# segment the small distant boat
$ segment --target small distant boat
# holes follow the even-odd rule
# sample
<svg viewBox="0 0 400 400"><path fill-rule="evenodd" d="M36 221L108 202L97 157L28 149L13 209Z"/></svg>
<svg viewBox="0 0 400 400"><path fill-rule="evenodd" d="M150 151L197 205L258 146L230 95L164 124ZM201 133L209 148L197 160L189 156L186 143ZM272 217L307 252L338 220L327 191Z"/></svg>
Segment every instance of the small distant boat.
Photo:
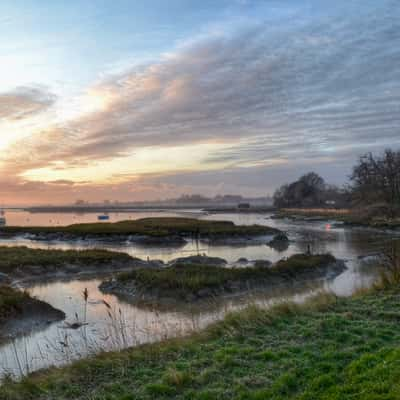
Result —
<svg viewBox="0 0 400 400"><path fill-rule="evenodd" d="M105 214L103 215L98 215L98 220L100 221L104 221L109 220L109 216Z"/></svg>

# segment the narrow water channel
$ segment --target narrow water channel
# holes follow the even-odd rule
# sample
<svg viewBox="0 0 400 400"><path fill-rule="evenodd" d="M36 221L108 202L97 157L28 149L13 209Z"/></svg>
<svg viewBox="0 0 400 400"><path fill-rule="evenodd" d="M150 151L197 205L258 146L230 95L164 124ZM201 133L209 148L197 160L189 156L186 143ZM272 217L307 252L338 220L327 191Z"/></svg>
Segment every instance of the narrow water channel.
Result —
<svg viewBox="0 0 400 400"><path fill-rule="evenodd" d="M224 214L206 215L197 210L186 212L150 212L110 214L111 221L139 218L150 216L193 216L209 219L230 220L238 224L263 224L276 227L287 232L291 241L288 248L280 252L265 245L245 246L211 246L192 242L178 248L155 248L139 246L131 243L115 244L84 242L35 242L23 237L0 241L0 245L24 245L32 247L77 248L100 247L129 253L133 256L168 261L175 258L200 253L221 257L232 263L240 258L278 260L298 252L304 252L309 245L315 253L331 252L336 258L345 260L348 269L334 279L302 284L289 288L278 288L274 290L205 304L200 307L182 307L178 309L158 310L135 305L126 300L101 293L98 288L101 277L83 277L66 281L42 282L26 282L22 285L34 296L66 312L66 321L49 325L45 329L0 345L0 374L11 373L16 376L52 365L61 365L97 352L121 349L126 347L186 334L203 328L212 322L222 319L227 312L255 303L265 307L280 301L290 300L301 301L321 290L328 290L342 296L349 295L361 287L368 287L376 278L378 273L374 259L375 254L394 239L393 234L365 229L350 229L335 225L333 221L301 222L271 219L269 214ZM92 222L95 216L86 214L82 215L65 214L47 215L16 212L8 214L8 224L32 225L67 224L77 222ZM80 329L69 329L67 323L86 322ZM83 298L83 291L88 288L89 298L86 304Z"/></svg>

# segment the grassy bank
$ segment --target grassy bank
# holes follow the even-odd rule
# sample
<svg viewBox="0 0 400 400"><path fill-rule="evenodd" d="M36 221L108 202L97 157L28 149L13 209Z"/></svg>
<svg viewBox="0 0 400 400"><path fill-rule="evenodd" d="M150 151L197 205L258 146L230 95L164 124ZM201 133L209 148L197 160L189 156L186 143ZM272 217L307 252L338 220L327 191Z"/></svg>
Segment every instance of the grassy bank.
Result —
<svg viewBox="0 0 400 400"><path fill-rule="evenodd" d="M245 226L238 226L231 222L227 221L210 221L187 218L147 218L129 221L124 221L113 223L97 223L75 224L63 227L14 227L12 226L2 227L0 231L6 234L27 233L39 234L48 233L56 233L76 235L110 235L114 234L121 235L143 235L153 237L165 237L177 235L181 236L190 235L198 235L204 237L236 236L245 235L254 236L258 235L279 233L278 230L264 226L257 225Z"/></svg>
<svg viewBox="0 0 400 400"><path fill-rule="evenodd" d="M307 209L299 208L289 208L287 209L281 209L275 214L279 218L302 218L306 219L321 218L332 219L343 222L347 225L363 226L381 229L395 229L400 228L400 218L391 218L383 215L379 216L375 215L368 215L368 212L364 210L350 209L338 209L316 208Z"/></svg>
<svg viewBox="0 0 400 400"><path fill-rule="evenodd" d="M22 310L23 304L29 296L27 293L17 290L7 286L0 286L0 324L7 319L14 316L18 315Z"/></svg>
<svg viewBox="0 0 400 400"><path fill-rule="evenodd" d="M340 299L327 295L322 295L303 306L287 304L265 311L252 307L240 313L229 315L224 321L213 326L202 333L189 338L148 345L118 353L104 354L91 359L78 362L69 367L44 371L25 379L20 383L6 383L0 390L0 400L82 399L101 400L166 399L230 400L235 399L264 399L341 400L345 399L366 400L387 400L400 398L400 332L398 328L400 317L399 305L400 292L398 288L371 293L348 299Z"/></svg>
<svg viewBox="0 0 400 400"><path fill-rule="evenodd" d="M127 254L98 249L88 250L65 250L39 249L35 249L24 247L8 247L0 246L0 272L7 273L11 273L16 269L23 269L24 267L39 266L44 268L49 267L59 267L68 264L87 265L106 264L114 262L128 263L134 259Z"/></svg>
<svg viewBox="0 0 400 400"><path fill-rule="evenodd" d="M156 296L161 297L165 296L180 299L190 296L203 297L212 296L220 292L244 289L249 285L260 285L266 283L274 278L289 279L294 279L308 272L313 273L317 268L326 266L335 262L335 258L331 254L317 255L310 255L298 254L280 261L272 267L234 268L223 268L218 266L202 265L183 265L177 264L168 268L150 269L143 268L120 274L116 279L123 285L128 285L133 282L140 292L147 291L156 292Z"/></svg>
<svg viewBox="0 0 400 400"><path fill-rule="evenodd" d="M350 209L341 209L319 208L307 208L309 209L301 208L285 208L278 210L278 216L287 217L295 216L314 217L340 218L343 218L352 214Z"/></svg>

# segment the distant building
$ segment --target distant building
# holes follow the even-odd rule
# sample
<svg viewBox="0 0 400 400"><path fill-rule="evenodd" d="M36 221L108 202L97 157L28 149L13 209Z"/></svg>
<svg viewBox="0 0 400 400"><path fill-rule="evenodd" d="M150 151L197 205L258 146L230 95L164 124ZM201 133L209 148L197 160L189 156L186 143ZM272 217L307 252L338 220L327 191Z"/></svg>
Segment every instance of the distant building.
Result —
<svg viewBox="0 0 400 400"><path fill-rule="evenodd" d="M250 209L250 204L248 203L239 203L238 205L238 209Z"/></svg>

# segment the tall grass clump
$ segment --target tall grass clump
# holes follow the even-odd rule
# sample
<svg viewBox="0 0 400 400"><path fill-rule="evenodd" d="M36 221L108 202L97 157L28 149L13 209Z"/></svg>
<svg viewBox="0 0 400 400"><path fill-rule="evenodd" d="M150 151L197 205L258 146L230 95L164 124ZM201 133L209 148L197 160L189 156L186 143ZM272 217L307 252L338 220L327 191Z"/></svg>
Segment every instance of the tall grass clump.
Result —
<svg viewBox="0 0 400 400"><path fill-rule="evenodd" d="M381 257L380 263L382 270L379 283L377 287L386 289L391 287L400 285L400 242L394 242L384 253Z"/></svg>

